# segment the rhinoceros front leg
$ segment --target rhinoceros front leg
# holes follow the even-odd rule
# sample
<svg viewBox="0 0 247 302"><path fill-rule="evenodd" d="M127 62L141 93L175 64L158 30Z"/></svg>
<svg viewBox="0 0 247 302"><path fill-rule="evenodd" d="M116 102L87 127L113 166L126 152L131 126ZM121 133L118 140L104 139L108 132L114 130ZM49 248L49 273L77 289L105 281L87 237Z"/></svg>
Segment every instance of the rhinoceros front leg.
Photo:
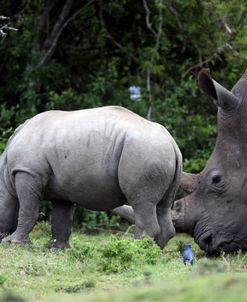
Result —
<svg viewBox="0 0 247 302"><path fill-rule="evenodd" d="M9 236L3 239L3 242L19 243L22 244L31 243L29 238L29 234L33 228L38 218L39 214L39 204L42 198L41 192L42 192L40 185L37 179L34 179L30 174L22 172L18 172L15 177L15 182L16 192L18 197L19 203L19 207L18 222L16 231Z"/></svg>
<svg viewBox="0 0 247 302"><path fill-rule="evenodd" d="M51 248L57 248L62 249L69 248L70 246L68 241L71 233L72 224L75 207L72 203L65 201L61 201L55 200L57 201L53 201L52 206L51 220L52 230L52 239L48 246Z"/></svg>

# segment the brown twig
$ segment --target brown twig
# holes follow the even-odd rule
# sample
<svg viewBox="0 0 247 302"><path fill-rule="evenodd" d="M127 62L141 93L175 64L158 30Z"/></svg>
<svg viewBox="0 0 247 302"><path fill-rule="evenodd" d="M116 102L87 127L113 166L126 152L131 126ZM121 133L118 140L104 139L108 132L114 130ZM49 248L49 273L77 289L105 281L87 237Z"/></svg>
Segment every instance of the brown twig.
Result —
<svg viewBox="0 0 247 302"><path fill-rule="evenodd" d="M157 32L153 29L152 24L150 21L150 11L148 6L146 0L143 0L143 5L145 9L146 13L146 22L147 28L151 31L154 36L157 36Z"/></svg>
<svg viewBox="0 0 247 302"><path fill-rule="evenodd" d="M14 31L18 31L18 29L11 27L10 28L8 21L9 23L10 18L5 16L0 16L0 37L5 38L7 36L7 32L6 31L10 30Z"/></svg>
<svg viewBox="0 0 247 302"><path fill-rule="evenodd" d="M232 46L228 43L226 43L218 47L216 52L206 59L190 67L184 72L182 76L183 78L188 75L191 71L211 62L216 58L227 48L232 50Z"/></svg>

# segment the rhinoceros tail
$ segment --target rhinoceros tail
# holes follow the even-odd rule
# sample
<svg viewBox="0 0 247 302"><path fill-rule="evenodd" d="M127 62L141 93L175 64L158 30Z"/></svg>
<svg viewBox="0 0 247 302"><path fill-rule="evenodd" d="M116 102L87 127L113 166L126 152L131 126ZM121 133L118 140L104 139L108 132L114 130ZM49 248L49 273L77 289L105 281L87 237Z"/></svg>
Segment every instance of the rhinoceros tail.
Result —
<svg viewBox="0 0 247 302"><path fill-rule="evenodd" d="M173 146L176 157L176 166L173 180L169 188L166 193L166 199L171 201L171 206L173 207L176 195L180 185L182 172L182 155L176 143L174 141Z"/></svg>

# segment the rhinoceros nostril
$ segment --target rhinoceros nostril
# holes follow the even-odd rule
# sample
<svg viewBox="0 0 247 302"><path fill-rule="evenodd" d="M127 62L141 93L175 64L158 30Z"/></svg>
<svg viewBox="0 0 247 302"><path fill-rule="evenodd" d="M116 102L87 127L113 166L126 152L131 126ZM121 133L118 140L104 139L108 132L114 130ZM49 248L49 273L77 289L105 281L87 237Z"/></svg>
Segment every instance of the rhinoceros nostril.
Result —
<svg viewBox="0 0 247 302"><path fill-rule="evenodd" d="M205 250L207 253L210 249L211 244L212 246L212 242L213 238L211 233L209 233L207 234L201 238L200 238L199 242L200 240L199 244L203 250Z"/></svg>
<svg viewBox="0 0 247 302"><path fill-rule="evenodd" d="M208 235L205 239L204 237L204 241L206 245L210 245L212 241L212 234Z"/></svg>

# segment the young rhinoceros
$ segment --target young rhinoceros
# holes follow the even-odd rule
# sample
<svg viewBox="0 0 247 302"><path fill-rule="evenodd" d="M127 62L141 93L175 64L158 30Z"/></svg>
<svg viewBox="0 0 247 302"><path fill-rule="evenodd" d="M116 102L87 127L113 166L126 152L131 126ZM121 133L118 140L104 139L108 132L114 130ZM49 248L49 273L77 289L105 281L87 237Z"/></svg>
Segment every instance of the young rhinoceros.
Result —
<svg viewBox="0 0 247 302"><path fill-rule="evenodd" d="M10 139L0 159L0 233L13 233L2 240L14 243L30 243L29 234L39 217L39 204L44 199L52 201L52 247L64 248L69 246L68 241L71 230L71 221L74 203L91 210L109 210L125 204L133 206L136 226L154 238L160 247L164 247L168 240L175 233L171 218L171 206L179 185L182 161L180 152L174 140L163 126L149 121L126 109L112 106L71 112L55 111L45 112L37 115L18 128Z"/></svg>

